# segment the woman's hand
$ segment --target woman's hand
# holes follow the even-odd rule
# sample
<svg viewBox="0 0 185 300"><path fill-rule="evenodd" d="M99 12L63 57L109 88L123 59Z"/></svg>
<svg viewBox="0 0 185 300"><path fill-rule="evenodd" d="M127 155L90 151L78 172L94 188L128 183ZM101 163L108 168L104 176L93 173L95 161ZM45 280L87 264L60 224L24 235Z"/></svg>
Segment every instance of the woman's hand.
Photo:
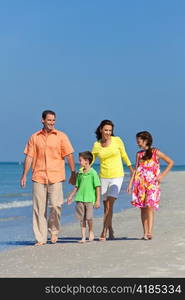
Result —
<svg viewBox="0 0 185 300"><path fill-rule="evenodd" d="M132 190L132 184L129 184L126 191L127 191L128 194L131 194Z"/></svg>
<svg viewBox="0 0 185 300"><path fill-rule="evenodd" d="M134 172L135 172L135 169L132 168L132 166L129 166L130 172L130 177L132 177Z"/></svg>

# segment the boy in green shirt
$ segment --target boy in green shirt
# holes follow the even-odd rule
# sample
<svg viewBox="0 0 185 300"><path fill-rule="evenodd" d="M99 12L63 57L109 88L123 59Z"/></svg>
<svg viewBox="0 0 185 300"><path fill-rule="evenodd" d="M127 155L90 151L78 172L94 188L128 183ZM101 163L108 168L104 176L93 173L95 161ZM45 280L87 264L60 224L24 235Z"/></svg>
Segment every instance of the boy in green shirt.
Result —
<svg viewBox="0 0 185 300"><path fill-rule="evenodd" d="M80 221L82 235L82 239L80 243L86 243L86 223L88 224L89 230L89 241L94 241L93 224L93 208L100 208L100 187L101 185L99 177L97 173L91 166L93 160L93 156L91 152L88 151L79 153L79 161L81 168L77 174L76 185L74 189L68 197L67 202L68 204L72 203L73 197L76 195L75 199L76 203L76 213L77 217Z"/></svg>

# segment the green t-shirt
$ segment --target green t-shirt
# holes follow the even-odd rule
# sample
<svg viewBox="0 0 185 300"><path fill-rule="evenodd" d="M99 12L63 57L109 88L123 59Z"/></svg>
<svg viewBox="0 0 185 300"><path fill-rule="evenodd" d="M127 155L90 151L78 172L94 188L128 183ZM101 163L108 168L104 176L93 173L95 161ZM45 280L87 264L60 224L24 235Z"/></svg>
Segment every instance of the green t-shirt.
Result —
<svg viewBox="0 0 185 300"><path fill-rule="evenodd" d="M75 201L88 202L95 203L96 199L96 187L101 186L100 180L98 175L96 171L92 168L90 168L90 170L86 173L83 172L83 169L80 169L77 176L76 183L76 187L78 187L78 190L75 199Z"/></svg>

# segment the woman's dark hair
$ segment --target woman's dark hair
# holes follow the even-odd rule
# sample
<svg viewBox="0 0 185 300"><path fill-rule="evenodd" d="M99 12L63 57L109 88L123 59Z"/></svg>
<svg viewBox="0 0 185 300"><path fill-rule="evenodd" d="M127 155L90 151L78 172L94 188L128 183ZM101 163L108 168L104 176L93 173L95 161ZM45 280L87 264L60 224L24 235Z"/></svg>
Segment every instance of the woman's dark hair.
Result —
<svg viewBox="0 0 185 300"><path fill-rule="evenodd" d="M136 138L139 138L143 140L143 141L147 141L146 146L147 144L148 148L145 153L145 154L142 159L145 160L151 159L152 157L152 148L153 138L151 134L147 131L143 131L141 132L140 132L136 134Z"/></svg>
<svg viewBox="0 0 185 300"><path fill-rule="evenodd" d="M101 131L100 131L105 125L109 125L112 126L112 136L114 136L114 131L113 133L114 129L114 125L112 121L108 120L103 120L98 127L95 132L97 140L100 140L102 137Z"/></svg>
<svg viewBox="0 0 185 300"><path fill-rule="evenodd" d="M83 157L82 158L89 161L89 164L91 164L93 160L93 154L89 151L84 151L86 152L81 152L79 153L79 157Z"/></svg>
<svg viewBox="0 0 185 300"><path fill-rule="evenodd" d="M56 113L54 111L48 110L46 110L42 112L42 119L45 120L48 114L54 115L56 118Z"/></svg>

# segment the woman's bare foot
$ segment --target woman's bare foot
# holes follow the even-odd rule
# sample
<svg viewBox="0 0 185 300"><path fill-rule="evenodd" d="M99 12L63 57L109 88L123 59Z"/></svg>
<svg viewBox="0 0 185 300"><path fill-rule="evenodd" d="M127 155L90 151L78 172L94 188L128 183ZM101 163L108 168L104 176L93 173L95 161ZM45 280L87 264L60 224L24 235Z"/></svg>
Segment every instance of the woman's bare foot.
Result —
<svg viewBox="0 0 185 300"><path fill-rule="evenodd" d="M91 241L89 242L94 241L94 234L95 233L91 232L89 234L89 241Z"/></svg>
<svg viewBox="0 0 185 300"><path fill-rule="evenodd" d="M56 234L52 234L51 237L51 242L52 244L56 244L58 240L58 236Z"/></svg>
<svg viewBox="0 0 185 300"><path fill-rule="evenodd" d="M109 240L114 240L115 239L114 234L114 233L113 229L110 229L109 232Z"/></svg>
<svg viewBox="0 0 185 300"><path fill-rule="evenodd" d="M101 237L100 236L99 241L106 241L106 237Z"/></svg>
<svg viewBox="0 0 185 300"><path fill-rule="evenodd" d="M106 241L106 236L102 234L99 239L99 241Z"/></svg>

